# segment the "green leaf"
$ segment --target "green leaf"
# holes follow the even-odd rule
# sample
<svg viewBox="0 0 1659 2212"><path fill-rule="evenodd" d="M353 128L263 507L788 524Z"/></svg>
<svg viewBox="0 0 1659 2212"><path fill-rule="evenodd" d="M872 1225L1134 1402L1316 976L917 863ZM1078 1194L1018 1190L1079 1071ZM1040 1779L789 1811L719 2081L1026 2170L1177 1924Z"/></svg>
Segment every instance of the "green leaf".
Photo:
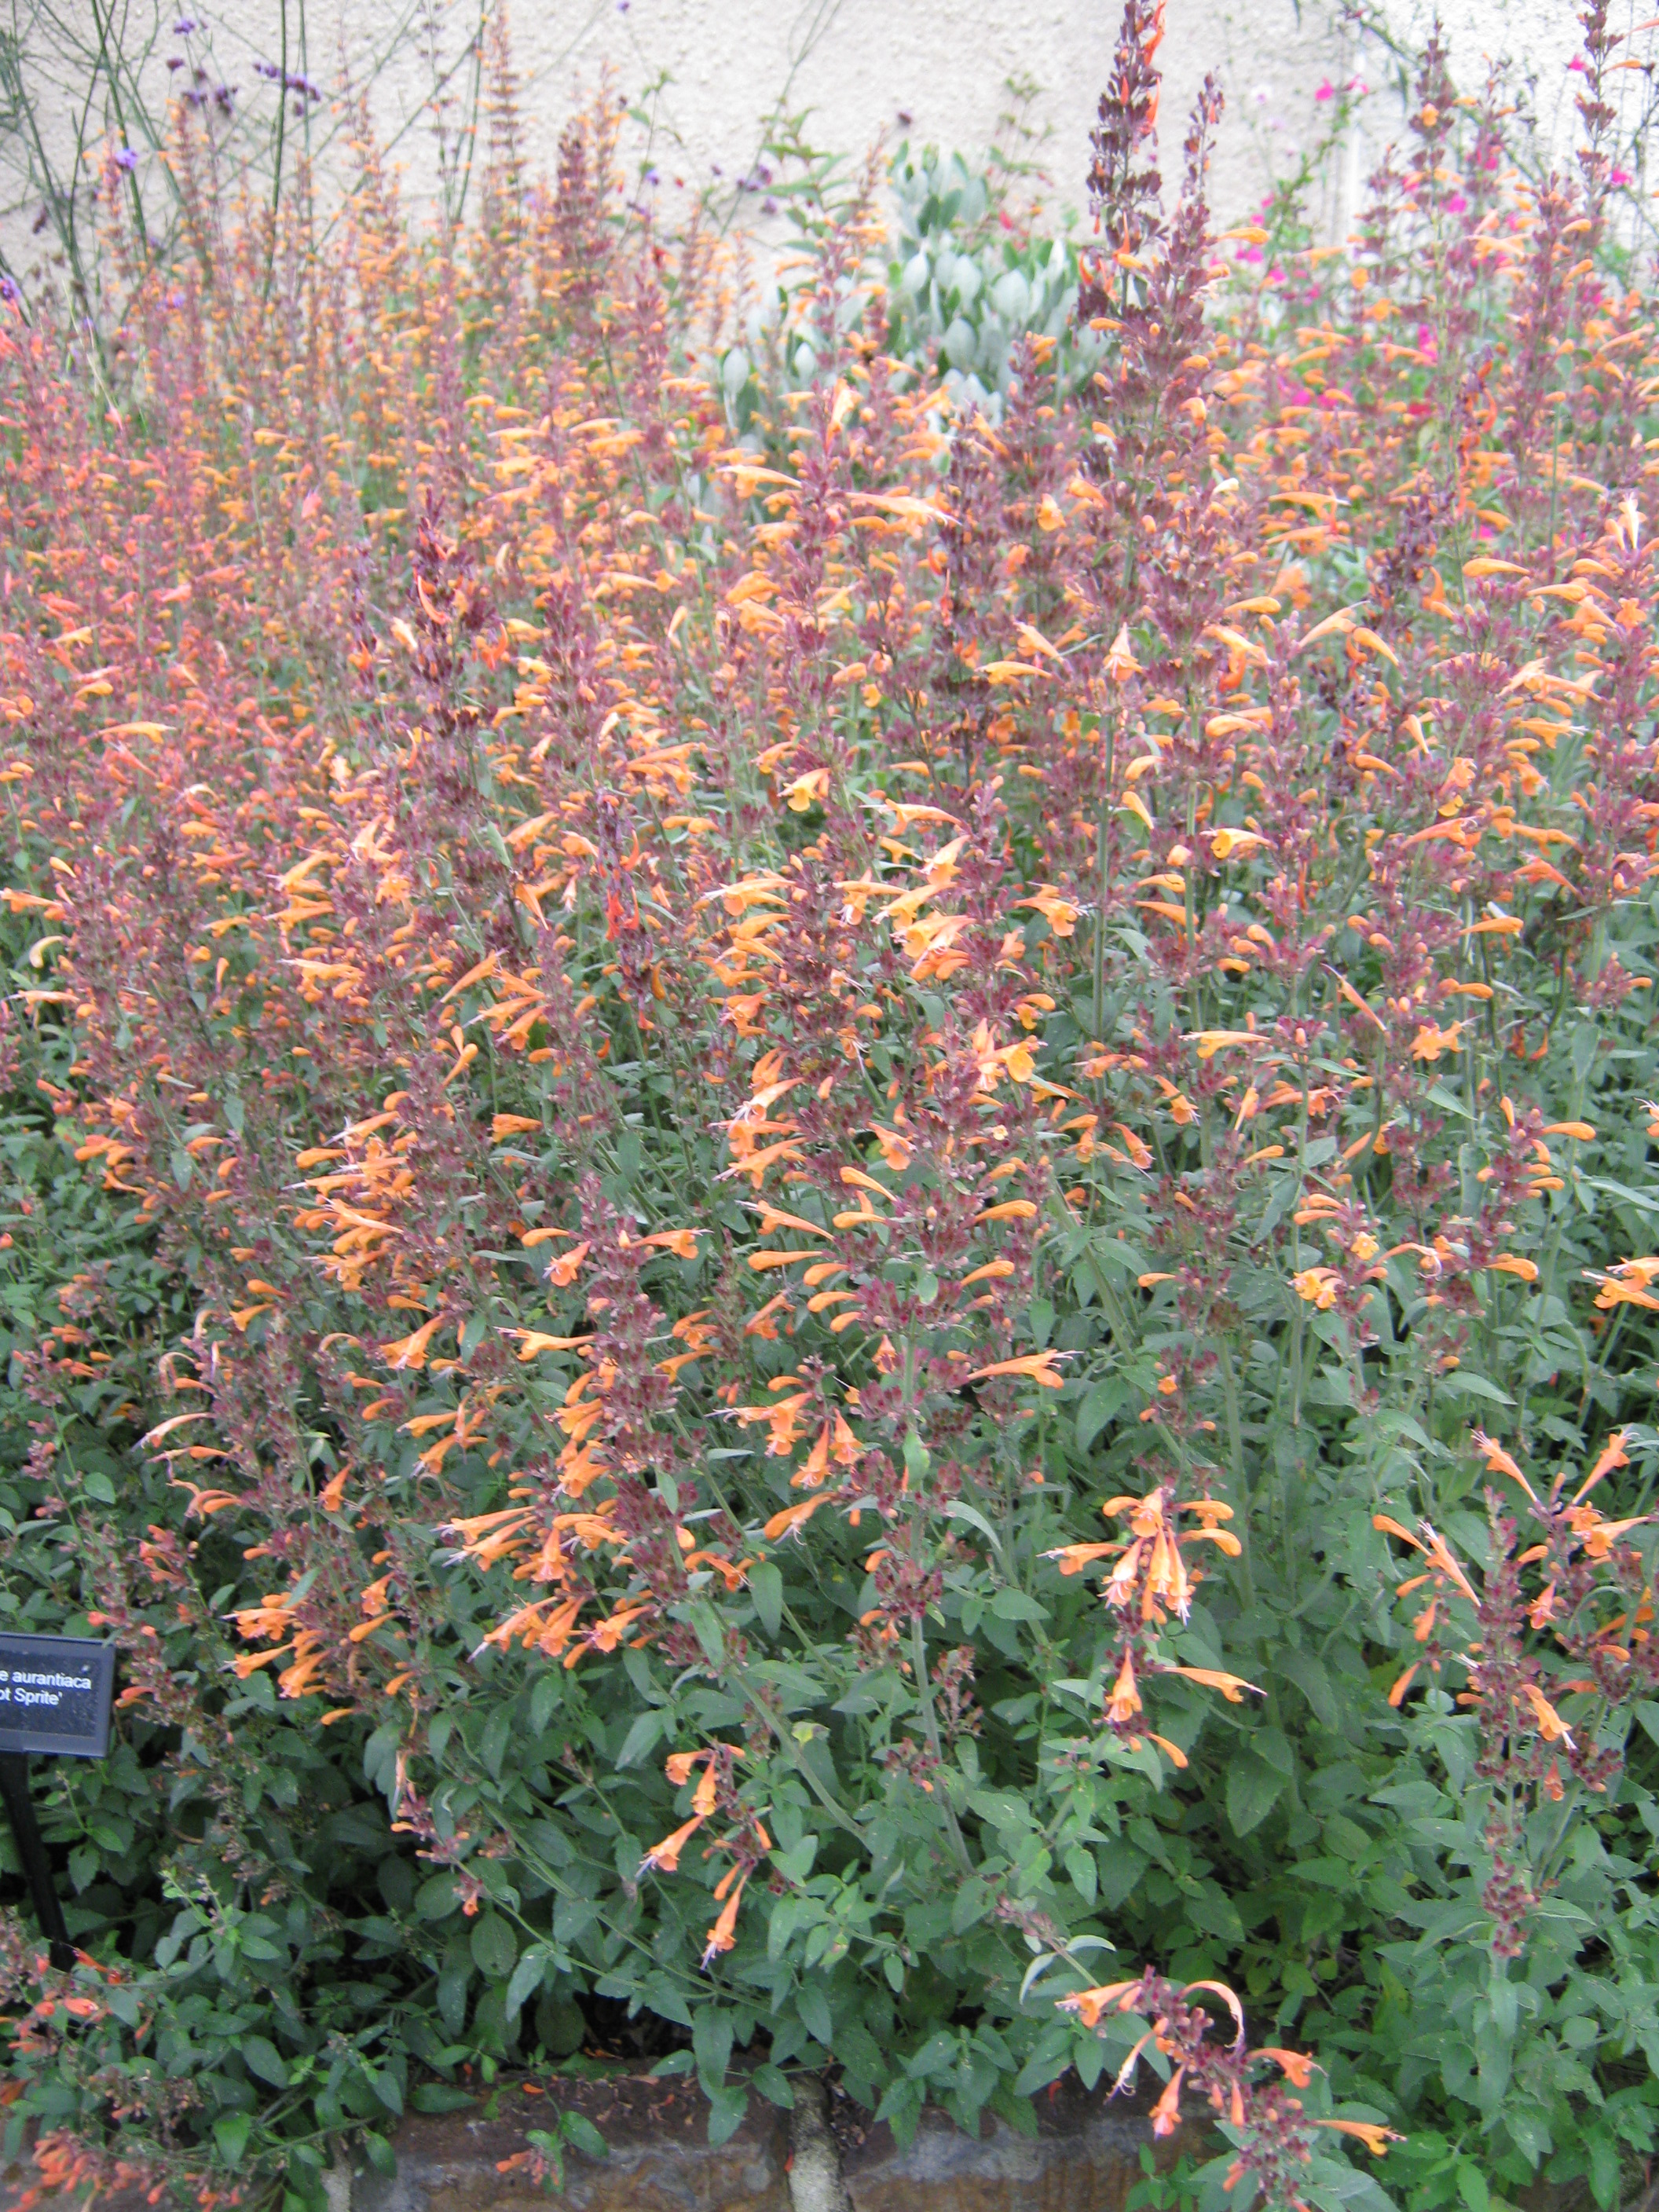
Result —
<svg viewBox="0 0 1659 2212"><path fill-rule="evenodd" d="M459 1903L453 1875L447 1870L430 1875L416 1893L415 1911L421 1919L434 1921L444 1918L456 1910Z"/></svg>
<svg viewBox="0 0 1659 2212"><path fill-rule="evenodd" d="M1242 1837L1249 1833L1267 1818L1286 1785L1286 1778L1248 1750L1236 1755L1228 1766L1225 1788L1225 1801L1228 1820L1236 1834Z"/></svg>
<svg viewBox="0 0 1659 2212"><path fill-rule="evenodd" d="M769 1638L776 1638L781 1625L783 1598L782 1577L777 1566L769 1561L763 1561L749 1571L748 1584L761 1627Z"/></svg>
<svg viewBox="0 0 1659 2212"><path fill-rule="evenodd" d="M234 2168L239 2165L245 2151L252 2128L252 2115L244 2112L234 2112L217 2115L213 2121L213 2131L216 2147L225 2163Z"/></svg>
<svg viewBox="0 0 1659 2212"><path fill-rule="evenodd" d="M1462 2159L1458 2161L1456 2179L1459 2196L1469 2212L1490 2212L1490 2192L1485 2174L1473 2160Z"/></svg>
<svg viewBox="0 0 1659 2212"><path fill-rule="evenodd" d="M590 2158L600 2160L609 2156L609 2145L598 2126L582 2113L567 2111L562 2117L560 2124L564 2138L572 2147Z"/></svg>
<svg viewBox="0 0 1659 2212"><path fill-rule="evenodd" d="M642 1761L655 1746L665 1732L665 1719L661 1709L652 1708L637 1716L628 1730L616 1758L617 1768L627 1768Z"/></svg>
<svg viewBox="0 0 1659 2212"><path fill-rule="evenodd" d="M833 2045L834 2036L833 2019L828 2000L820 1984L815 1981L805 1981L795 1992L796 2008L802 2023L817 2042L828 2048Z"/></svg>
<svg viewBox="0 0 1659 2212"><path fill-rule="evenodd" d="M775 2106L786 2110L793 2110L794 2102L793 2087L787 2076L775 2065L767 2063L757 2067L750 2077L754 2087Z"/></svg>
<svg viewBox="0 0 1659 2212"><path fill-rule="evenodd" d="M1450 1395L1471 1396L1507 1407L1513 1405L1514 1401L1494 1383L1480 1375L1457 1369L1440 1376L1436 1382L1437 1391Z"/></svg>
<svg viewBox="0 0 1659 2212"><path fill-rule="evenodd" d="M514 1967L507 1985L505 1999L506 2015L511 2020L539 1989L545 1977L547 1964L552 1954L545 1946L533 1944L526 1949Z"/></svg>
<svg viewBox="0 0 1659 2212"><path fill-rule="evenodd" d="M402 2087L396 2074L388 2067L368 2072L369 2084L377 2100L395 2118L402 2118L404 2108Z"/></svg>
<svg viewBox="0 0 1659 2212"><path fill-rule="evenodd" d="M1066 1850L1063 1861L1067 1875L1087 1905L1092 1909L1095 1903L1097 1887L1097 1867L1092 1850L1079 1844Z"/></svg>
<svg viewBox="0 0 1659 2212"><path fill-rule="evenodd" d="M289 2070L287 2063L273 2043L259 2034L246 2034L239 2039L237 2046L249 2070L262 2081L279 2088L285 2088L289 2084Z"/></svg>
<svg viewBox="0 0 1659 2212"><path fill-rule="evenodd" d="M705 1599L693 1599L687 1608L690 1622L708 1663L717 1670L723 1669L726 1663L726 1650L724 1635L719 1618L711 1604Z"/></svg>
<svg viewBox="0 0 1659 2212"><path fill-rule="evenodd" d="M954 1934L963 1934L983 1917L988 1909L989 1900L986 1885L979 1880L963 1881L957 1889L951 1900L951 1927Z"/></svg>
<svg viewBox="0 0 1659 2212"><path fill-rule="evenodd" d="M398 2170L398 2161L392 2144L385 2137L373 2130L365 2130L362 2139L364 2150L370 2164L379 2172L389 2179L395 2179Z"/></svg>
<svg viewBox="0 0 1659 2212"><path fill-rule="evenodd" d="M511 1973L519 1954L517 1942L510 1925L495 1913L485 1913L474 1926L470 1941L471 1955L481 1972L490 1981L500 1981Z"/></svg>
<svg viewBox="0 0 1659 2212"><path fill-rule="evenodd" d="M1327 1729L1337 1729L1341 1723L1341 1711L1323 1663L1316 1656L1294 1646L1282 1647L1274 1657L1275 1670L1291 1682L1304 1696L1316 1718Z"/></svg>
<svg viewBox="0 0 1659 2212"><path fill-rule="evenodd" d="M530 1731L532 1737L543 1735L561 1698L562 1677L560 1670L550 1669L539 1675L532 1689L530 1709Z"/></svg>
<svg viewBox="0 0 1659 2212"><path fill-rule="evenodd" d="M408 2101L412 2111L430 2113L441 2113L467 2109L477 2101L472 2094L458 2087L445 2082L426 2082L419 2085L410 2092Z"/></svg>
<svg viewBox="0 0 1659 2212"><path fill-rule="evenodd" d="M708 2138L710 2147L717 2147L730 2139L742 2124L748 2108L747 2094L731 2087L723 2087L710 2094Z"/></svg>
<svg viewBox="0 0 1659 2212"><path fill-rule="evenodd" d="M728 2013L710 2003L700 2008L694 2021L693 2050L705 2088L712 2093L723 2081L729 2066L734 2036L734 2023Z"/></svg>
<svg viewBox="0 0 1659 2212"><path fill-rule="evenodd" d="M1099 1435L1124 1401L1127 1394L1122 1381L1115 1376L1094 1383L1079 1401L1075 1421L1075 1435L1079 1453L1087 1455Z"/></svg>
<svg viewBox="0 0 1659 2212"><path fill-rule="evenodd" d="M1048 1619L1048 1608L1026 1593L1011 1585L1006 1585L996 1591L991 1601L991 1611L999 1619L1013 1622L1042 1620Z"/></svg>

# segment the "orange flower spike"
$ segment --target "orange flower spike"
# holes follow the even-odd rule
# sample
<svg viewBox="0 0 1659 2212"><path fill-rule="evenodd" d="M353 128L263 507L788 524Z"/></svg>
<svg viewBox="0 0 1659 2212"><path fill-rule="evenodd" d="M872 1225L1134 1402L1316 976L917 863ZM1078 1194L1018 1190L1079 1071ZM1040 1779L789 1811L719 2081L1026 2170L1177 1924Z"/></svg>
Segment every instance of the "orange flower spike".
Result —
<svg viewBox="0 0 1659 2212"><path fill-rule="evenodd" d="M1091 1565L1122 1549L1117 1541L1090 1544L1073 1544L1047 1552L1042 1556L1060 1562L1059 1571L1063 1576L1073 1576L1085 1571Z"/></svg>
<svg viewBox="0 0 1659 2212"><path fill-rule="evenodd" d="M1490 1472L1505 1475L1516 1481L1529 1498L1536 1502L1536 1495L1516 1462L1506 1450L1480 1430L1475 1430L1471 1439L1476 1449L1485 1457Z"/></svg>
<svg viewBox="0 0 1659 2212"><path fill-rule="evenodd" d="M648 1872L672 1873L678 1870L679 1856L684 1846L703 1825L704 1814L696 1814L672 1833L646 1853L640 1864L640 1875Z"/></svg>
<svg viewBox="0 0 1659 2212"><path fill-rule="evenodd" d="M1120 2001L1127 1992L1137 1990L1140 1986L1139 1978L1075 1992L1060 2000L1058 2008L1073 2013L1086 2029L1097 2028L1103 2014L1109 2008L1121 2009Z"/></svg>
<svg viewBox="0 0 1659 2212"><path fill-rule="evenodd" d="M1547 1742L1560 1741L1570 1749L1573 1747L1573 1738L1567 1725L1534 1684L1528 1682L1522 1685L1522 1692L1531 1707L1540 1735Z"/></svg>
<svg viewBox="0 0 1659 2212"><path fill-rule="evenodd" d="M708 1931L706 1949L701 1960L705 1972L714 1957L732 1950L735 1944L735 1929L738 1911L748 1877L746 1870L728 1898L716 1923Z"/></svg>
<svg viewBox="0 0 1659 2212"><path fill-rule="evenodd" d="M1266 1694L1259 1687L1230 1674L1206 1668L1193 1668L1178 1665L1160 1668L1160 1672L1170 1673L1220 1692L1229 1703L1243 1703L1243 1693L1247 1691L1257 1695Z"/></svg>
<svg viewBox="0 0 1659 2212"><path fill-rule="evenodd" d="M972 1370L962 1378L963 1382L974 1382L1006 1376L1029 1377L1044 1388L1057 1389L1062 1388L1065 1379L1056 1363L1065 1355L1048 1348L1037 1353L1013 1358Z"/></svg>
<svg viewBox="0 0 1659 2212"><path fill-rule="evenodd" d="M1314 2073L1325 2070L1309 2057L1289 2050L1273 2046L1261 2046L1253 2055L1275 2063L1295 2087L1304 2089L1311 2086Z"/></svg>
<svg viewBox="0 0 1659 2212"><path fill-rule="evenodd" d="M689 1228L653 1232L640 1240L647 1244L662 1248L684 1261L695 1261L698 1255L697 1237L701 1232Z"/></svg>
<svg viewBox="0 0 1659 2212"><path fill-rule="evenodd" d="M1113 1727L1125 1727L1144 1709L1139 1694L1131 1655L1125 1653L1115 1684L1105 1707L1105 1719Z"/></svg>
<svg viewBox="0 0 1659 2212"><path fill-rule="evenodd" d="M1380 2157L1385 2154L1388 2144L1405 2140L1396 2132L1379 2124L1339 2118L1320 2118L1310 2123L1315 2126L1346 2134L1364 2142L1375 2156Z"/></svg>
<svg viewBox="0 0 1659 2212"><path fill-rule="evenodd" d="M1178 1540L1183 1544L1204 1541L1212 1542L1228 1557L1242 1556L1243 1547L1242 1540L1228 1530L1207 1525L1202 1528L1187 1532Z"/></svg>
<svg viewBox="0 0 1659 2212"><path fill-rule="evenodd" d="M821 1506L844 1493L823 1488L803 1500L773 1515L763 1526L763 1534L767 1541L771 1542L800 1529Z"/></svg>
<svg viewBox="0 0 1659 2212"><path fill-rule="evenodd" d="M1431 1565L1454 1583L1471 1604L1479 1609L1480 1599L1444 1541L1425 1522L1423 1528L1429 1540L1425 1547L1425 1554Z"/></svg>
<svg viewBox="0 0 1659 2212"><path fill-rule="evenodd" d="M1139 1539L1131 1544L1102 1588L1103 1601L1109 1605L1120 1609L1126 1607L1132 1599L1145 1546L1145 1539Z"/></svg>
<svg viewBox="0 0 1659 2212"><path fill-rule="evenodd" d="M1242 2006L1236 1994L1226 1985L1214 1980L1204 1979L1188 1984L1182 1990L1183 1996L1188 1996L1195 1990L1206 1991L1220 1997L1227 2006L1237 2029L1234 2050L1243 2050L1245 2033L1245 2021Z"/></svg>
<svg viewBox="0 0 1659 2212"><path fill-rule="evenodd" d="M1372 1526L1380 1532L1393 1535L1410 1545L1420 1553L1425 1552L1426 1547L1419 1539L1391 1517L1379 1513L1372 1516Z"/></svg>
<svg viewBox="0 0 1659 2212"><path fill-rule="evenodd" d="M700 1820L706 1818L714 1810L717 1797L718 1777L714 1756L711 1751L693 1799L693 1811Z"/></svg>
<svg viewBox="0 0 1659 2212"><path fill-rule="evenodd" d="M1628 1431L1621 1429L1613 1432L1608 1438L1589 1475L1571 1502L1576 1505L1587 1497L1608 1473L1630 1464L1625 1444Z"/></svg>
<svg viewBox="0 0 1659 2212"><path fill-rule="evenodd" d="M589 1243L585 1242L575 1246L552 1262L547 1271L547 1279L550 1285L565 1288L574 1282L590 1249Z"/></svg>
<svg viewBox="0 0 1659 2212"><path fill-rule="evenodd" d="M1186 2069L1182 2067L1177 2069L1154 2106L1150 2117L1154 2135L1160 2138L1172 2134L1179 2124L1181 2118L1179 2098Z"/></svg>
<svg viewBox="0 0 1659 2212"><path fill-rule="evenodd" d="M1405 1696L1413 1680L1419 1670L1421 1662L1417 1662L1409 1666L1396 1680L1389 1691L1387 1703L1396 1711L1402 1705Z"/></svg>
<svg viewBox="0 0 1659 2212"><path fill-rule="evenodd" d="M1144 1609L1149 1618L1155 1604L1161 1601L1185 1621L1189 1613L1192 1585L1177 1544L1165 1524L1161 1526L1154 1540L1147 1571Z"/></svg>
<svg viewBox="0 0 1659 2212"><path fill-rule="evenodd" d="M380 1350L387 1365L396 1370L422 1367L426 1364L428 1351L434 1335L445 1325L445 1316L440 1315L402 1339L383 1343Z"/></svg>

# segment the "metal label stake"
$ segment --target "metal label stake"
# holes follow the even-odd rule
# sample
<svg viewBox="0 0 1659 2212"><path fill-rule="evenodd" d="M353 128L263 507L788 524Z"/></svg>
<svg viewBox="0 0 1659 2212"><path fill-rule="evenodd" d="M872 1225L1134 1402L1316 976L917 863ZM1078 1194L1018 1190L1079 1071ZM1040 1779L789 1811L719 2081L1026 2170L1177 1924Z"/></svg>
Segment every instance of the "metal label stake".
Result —
<svg viewBox="0 0 1659 2212"><path fill-rule="evenodd" d="M54 1968L71 1970L76 1960L28 1784L30 1753L101 1759L107 1752L115 1653L113 1645L88 1639L0 1632L0 1793Z"/></svg>

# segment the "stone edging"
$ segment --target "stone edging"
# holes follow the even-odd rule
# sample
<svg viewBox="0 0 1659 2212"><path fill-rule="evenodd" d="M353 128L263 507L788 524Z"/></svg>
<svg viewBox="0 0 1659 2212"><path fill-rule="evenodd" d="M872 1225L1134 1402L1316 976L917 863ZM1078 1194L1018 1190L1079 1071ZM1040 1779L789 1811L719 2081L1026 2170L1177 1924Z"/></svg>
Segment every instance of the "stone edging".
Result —
<svg viewBox="0 0 1659 2212"><path fill-rule="evenodd" d="M381 2176L359 2160L337 2164L325 2179L331 2212L547 2212L550 2204L577 2212L917 2212L923 2194L926 2212L1122 2212L1145 2148L1155 2148L1161 2166L1203 2146L1202 2131L1185 2127L1173 2138L1155 2144L1144 2101L1109 2100L1063 2084L1040 2100L1039 2134L1031 2139L991 2118L975 2142L931 2109L908 2148L846 2099L814 2097L812 2082L797 2083L797 2111L787 2113L753 2097L744 2124L722 2146L707 2142L705 2103L693 2083L620 2075L583 2081L562 2077L538 2095L536 2084L508 2083L471 2111L405 2118L393 2136L398 2172ZM526 2145L526 2134L561 2109L580 2112L599 2127L611 2148L603 2160L567 2151L563 2191L551 2198L523 2172L501 2170ZM0 2212L9 2212L31 2178L26 2161L0 2177ZM101 2199L98 2212L149 2212L137 2197ZM38 2212L72 2212L65 2200L52 2199Z"/></svg>

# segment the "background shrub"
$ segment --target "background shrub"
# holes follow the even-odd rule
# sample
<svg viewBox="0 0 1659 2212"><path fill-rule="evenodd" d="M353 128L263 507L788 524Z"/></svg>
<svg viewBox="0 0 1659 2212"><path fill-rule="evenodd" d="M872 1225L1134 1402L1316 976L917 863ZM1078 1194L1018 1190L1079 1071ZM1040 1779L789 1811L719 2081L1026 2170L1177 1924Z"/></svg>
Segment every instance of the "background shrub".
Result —
<svg viewBox="0 0 1659 2212"><path fill-rule="evenodd" d="M641 2063L701 2078L715 2136L815 2069L906 2131L926 2102L1030 2125L1030 2096L1073 2066L1092 2084L1156 2027L1146 2062L1233 2138L1198 2193L1376 2197L1339 2140L1405 2133L1381 2172L1413 2204L1484 2203L1543 2169L1613 2203L1654 2122L1652 1334L1654 634L1651 294L1609 231L1608 34L1590 9L1576 173L1529 184L1510 166L1500 101L1459 95L1435 46L1351 252L1297 246L1293 225L1212 238L1202 195L1207 93L1171 209L1151 167L1157 25L1133 0L1096 140L1097 236L1059 251L1081 329L998 306L995 422L939 385L968 266L1055 269L1048 243L951 246L951 291L900 283L869 198L821 205L811 264L737 376L727 263L699 225L660 233L618 189L610 110L570 126L552 185L524 179L501 58L478 227L411 235L376 164L333 229L209 191L190 110L172 144L187 253L146 265L104 180L125 313L101 331L12 305L3 337L6 920L6 1622L116 1638L125 1685L112 1759L37 1778L84 1963L60 1977L6 1919L13 2131L38 2120L43 2177L317 2200L334 2137L385 2163L398 2113L444 2108L506 2063ZM913 216L935 283L957 209Z"/></svg>

